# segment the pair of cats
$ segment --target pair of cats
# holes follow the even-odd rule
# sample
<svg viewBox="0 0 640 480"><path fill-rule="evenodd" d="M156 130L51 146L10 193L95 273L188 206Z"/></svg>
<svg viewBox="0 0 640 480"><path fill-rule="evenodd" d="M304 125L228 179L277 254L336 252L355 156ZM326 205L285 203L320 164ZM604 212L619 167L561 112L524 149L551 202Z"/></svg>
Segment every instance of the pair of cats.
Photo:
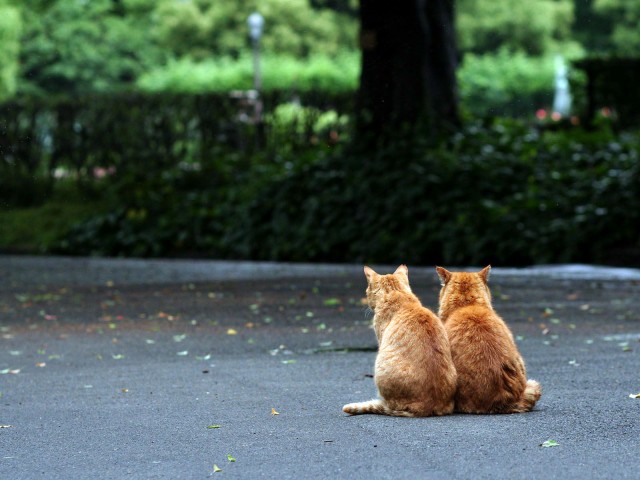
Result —
<svg viewBox="0 0 640 480"><path fill-rule="evenodd" d="M375 365L375 380L381 399L344 405L343 411L352 415L370 413L395 416L416 417L450 414L454 411L468 413L517 413L531 411L541 395L541 386L534 380L527 380L525 366L508 327L492 308L490 291L487 284L490 271L490 265L478 273L462 272L451 272L441 267L436 267L441 283L439 317L423 306L410 289L407 266L401 265L392 275L380 275L365 265L364 271L368 284L366 295L369 306L374 312L373 324L379 347Z"/></svg>

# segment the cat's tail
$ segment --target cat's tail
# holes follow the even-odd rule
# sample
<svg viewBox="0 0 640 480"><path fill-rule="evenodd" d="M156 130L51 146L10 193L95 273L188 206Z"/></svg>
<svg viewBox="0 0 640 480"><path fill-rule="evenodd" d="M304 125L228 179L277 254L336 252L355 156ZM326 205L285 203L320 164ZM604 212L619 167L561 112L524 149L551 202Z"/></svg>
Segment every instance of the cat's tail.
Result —
<svg viewBox="0 0 640 480"><path fill-rule="evenodd" d="M415 417L415 416L412 412L406 411L400 411L389 408L383 400L376 399L370 401L355 403L351 403L343 406L343 412L353 415L366 414L377 414L393 416Z"/></svg>
<svg viewBox="0 0 640 480"><path fill-rule="evenodd" d="M542 391L541 385L535 380L528 380L524 391L520 399L517 403L514 412L527 412L531 411L534 407L537 401L540 399Z"/></svg>

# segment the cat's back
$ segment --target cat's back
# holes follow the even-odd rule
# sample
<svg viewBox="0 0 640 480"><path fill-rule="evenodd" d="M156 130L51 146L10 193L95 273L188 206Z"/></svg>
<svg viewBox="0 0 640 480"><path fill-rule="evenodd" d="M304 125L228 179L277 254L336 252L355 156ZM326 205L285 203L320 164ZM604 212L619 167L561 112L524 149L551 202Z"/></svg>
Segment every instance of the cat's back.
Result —
<svg viewBox="0 0 640 480"><path fill-rule="evenodd" d="M502 318L492 309L485 306L466 306L456 310L446 320L444 327L451 342L463 344L466 348L486 350L487 345L491 346L492 350L504 352L504 355L511 355L514 347L513 337L510 330Z"/></svg>
<svg viewBox="0 0 640 480"><path fill-rule="evenodd" d="M403 304L394 314L380 340L381 361L386 361L396 364L408 361L415 366L433 365L442 363L450 360L450 350L449 341L444 326L436 314L422 304L416 299L405 298Z"/></svg>
<svg viewBox="0 0 640 480"><path fill-rule="evenodd" d="M442 332L444 335L444 328L440 320L435 313L428 308L422 305L418 298L413 294L406 294L404 292L398 302L399 307L390 322L390 326L397 330L403 331L408 335L428 336Z"/></svg>

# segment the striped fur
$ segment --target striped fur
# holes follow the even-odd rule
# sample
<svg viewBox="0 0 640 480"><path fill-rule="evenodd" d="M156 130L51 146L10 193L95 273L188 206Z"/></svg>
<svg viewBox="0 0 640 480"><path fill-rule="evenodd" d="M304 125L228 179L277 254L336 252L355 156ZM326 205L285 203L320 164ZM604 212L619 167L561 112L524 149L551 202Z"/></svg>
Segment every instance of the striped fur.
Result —
<svg viewBox="0 0 640 480"><path fill-rule="evenodd" d="M504 321L494 310L491 304L491 295L488 285L490 266L477 273L463 272L450 272L443 268L435 267L442 282L439 315L444 324L450 342L453 361L458 373L458 385L455 400L455 411L469 413L521 413L531 411L541 396L541 385L534 380L527 380L525 364L518 350L510 330Z"/></svg>
<svg viewBox="0 0 640 480"><path fill-rule="evenodd" d="M368 414L377 414L393 416L398 416L411 417L415 416L412 412L393 410L388 407L383 400L375 399L365 402L353 403L345 405L343 408L343 412L353 415Z"/></svg>
<svg viewBox="0 0 640 480"><path fill-rule="evenodd" d="M393 275L379 275L370 268L364 267L368 283L367 296L369 307L374 311L373 326L379 345L374 371L374 379L381 399L344 405L343 412L353 415L370 413L376 414L411 417L449 414L454 410L453 398L456 386L456 372L452 362L449 344L443 325L433 312L424 307L412 292L409 283L407 266L401 265Z"/></svg>

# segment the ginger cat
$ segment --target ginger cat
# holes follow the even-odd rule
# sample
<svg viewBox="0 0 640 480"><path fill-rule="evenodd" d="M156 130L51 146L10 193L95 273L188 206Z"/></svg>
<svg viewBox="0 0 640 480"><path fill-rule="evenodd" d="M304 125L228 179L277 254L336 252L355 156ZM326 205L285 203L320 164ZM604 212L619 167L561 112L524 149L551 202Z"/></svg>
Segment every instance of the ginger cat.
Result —
<svg viewBox="0 0 640 480"><path fill-rule="evenodd" d="M515 344L511 331L491 305L491 294L487 284L491 266L488 266L478 273L458 272L450 272L441 267L436 267L441 283L439 315L444 324L451 346L452 357L458 373L458 386L455 398L455 410L459 412L472 413L517 413L531 411L541 395L541 386L534 380L527 380L524 362Z"/></svg>
<svg viewBox="0 0 640 480"><path fill-rule="evenodd" d="M344 405L343 411L352 415L370 413L395 416L418 417L449 414L453 412L456 386L456 372L451 356L449 344L443 325L434 313L424 307L412 292L409 284L407 267L401 264L394 274L382 275L365 266L364 271L368 284L366 292L369 306L374 312L373 325L379 345L375 366L375 382L382 399Z"/></svg>

